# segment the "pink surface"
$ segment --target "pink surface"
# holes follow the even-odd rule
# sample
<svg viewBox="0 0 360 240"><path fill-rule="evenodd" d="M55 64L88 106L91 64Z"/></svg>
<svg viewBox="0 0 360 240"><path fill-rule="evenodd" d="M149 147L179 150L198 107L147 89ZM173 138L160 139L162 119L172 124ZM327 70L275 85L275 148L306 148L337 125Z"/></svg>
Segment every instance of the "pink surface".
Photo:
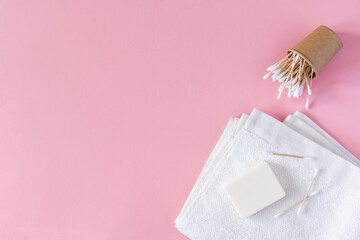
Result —
<svg viewBox="0 0 360 240"><path fill-rule="evenodd" d="M360 157L360 78L360 1L354 1L216 1L131 1L0 1L0 239L22 240L27 239L45 240L152 239L186 239L174 227L173 223L211 151L231 116L238 116L244 112L248 113L255 107L282 120L285 116L298 110L305 112L354 154ZM262 80L266 67L283 57L286 50L295 44L322 23L337 31L344 43L344 47L313 84L313 94L311 110L304 110L305 98L276 100L278 84Z"/></svg>

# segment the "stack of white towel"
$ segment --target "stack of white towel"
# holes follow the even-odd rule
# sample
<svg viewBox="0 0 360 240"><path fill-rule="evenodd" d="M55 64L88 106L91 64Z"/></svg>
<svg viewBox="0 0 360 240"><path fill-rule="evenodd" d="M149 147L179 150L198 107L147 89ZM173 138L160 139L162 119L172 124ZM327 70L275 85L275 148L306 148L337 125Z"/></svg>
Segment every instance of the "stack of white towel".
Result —
<svg viewBox="0 0 360 240"><path fill-rule="evenodd" d="M178 230L191 239L202 239L206 240L217 239L257 239L261 240L274 239L358 240L360 239L360 161L351 154L306 116L300 112L288 116L284 122L280 122L268 115L258 110L254 109L250 115L244 114L239 118L232 118L209 158L175 223ZM254 215L245 219L240 218L224 188L225 185L235 179L244 172L264 160L268 162L286 193L285 197ZM312 188L321 192L310 199L301 215L296 215L296 209L292 209L278 219L273 217L303 197L316 167L322 170ZM274 152L309 157L302 159L273 155Z"/></svg>

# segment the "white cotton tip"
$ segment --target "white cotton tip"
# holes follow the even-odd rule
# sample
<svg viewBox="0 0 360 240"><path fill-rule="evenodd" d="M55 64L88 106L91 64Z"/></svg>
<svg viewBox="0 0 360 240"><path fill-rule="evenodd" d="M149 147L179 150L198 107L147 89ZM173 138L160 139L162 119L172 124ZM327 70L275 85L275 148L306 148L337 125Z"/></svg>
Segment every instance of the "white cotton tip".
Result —
<svg viewBox="0 0 360 240"><path fill-rule="evenodd" d="M267 79L271 73L272 72L268 72L263 78L263 80Z"/></svg>
<svg viewBox="0 0 360 240"><path fill-rule="evenodd" d="M317 177L318 173L319 175L320 169L318 168L316 168L314 172L313 178L314 176L314 178Z"/></svg>
<svg viewBox="0 0 360 240"><path fill-rule="evenodd" d="M312 197L320 193L320 190L316 190L312 192L309 196L310 197Z"/></svg>
<svg viewBox="0 0 360 240"><path fill-rule="evenodd" d="M273 71L273 72L276 77L279 73L280 75L280 69L277 69Z"/></svg>
<svg viewBox="0 0 360 240"><path fill-rule="evenodd" d="M299 88L299 96L302 96L304 87L304 85L301 85Z"/></svg>
<svg viewBox="0 0 360 240"><path fill-rule="evenodd" d="M295 60L295 62L297 62L299 58L299 55L296 55Z"/></svg>
<svg viewBox="0 0 360 240"><path fill-rule="evenodd" d="M293 95L293 91L290 89L288 89L288 98L289 98Z"/></svg>
<svg viewBox="0 0 360 240"><path fill-rule="evenodd" d="M274 71L272 77L273 81L276 81L278 78L280 72L281 71L278 70Z"/></svg>
<svg viewBox="0 0 360 240"><path fill-rule="evenodd" d="M284 86L284 82L280 87L279 89L279 93L277 98L280 99L282 95L284 88L285 84Z"/></svg>
<svg viewBox="0 0 360 240"><path fill-rule="evenodd" d="M293 97L294 96L296 98L300 97L299 96L299 88L297 87L294 91Z"/></svg>
<svg viewBox="0 0 360 240"><path fill-rule="evenodd" d="M279 82L284 82L286 80L287 76L282 77L280 80L279 78Z"/></svg>
<svg viewBox="0 0 360 240"><path fill-rule="evenodd" d="M309 109L309 96L308 96L306 101L305 108L308 109Z"/></svg>
<svg viewBox="0 0 360 240"><path fill-rule="evenodd" d="M309 160L315 161L314 160L316 159L312 157L304 157L304 159Z"/></svg>
<svg viewBox="0 0 360 240"><path fill-rule="evenodd" d="M308 95L311 95L312 94L311 87L310 88L309 84L307 84L307 89Z"/></svg>
<svg viewBox="0 0 360 240"><path fill-rule="evenodd" d="M278 92L282 92L284 87L284 84L281 84L278 90Z"/></svg>
<svg viewBox="0 0 360 240"><path fill-rule="evenodd" d="M274 218L278 218L283 215L284 212L274 215Z"/></svg>
<svg viewBox="0 0 360 240"><path fill-rule="evenodd" d="M279 67L275 64L267 68L267 71L273 71Z"/></svg>
<svg viewBox="0 0 360 240"><path fill-rule="evenodd" d="M297 215L300 215L301 211L303 207L303 205L301 205L298 210L297 213Z"/></svg>

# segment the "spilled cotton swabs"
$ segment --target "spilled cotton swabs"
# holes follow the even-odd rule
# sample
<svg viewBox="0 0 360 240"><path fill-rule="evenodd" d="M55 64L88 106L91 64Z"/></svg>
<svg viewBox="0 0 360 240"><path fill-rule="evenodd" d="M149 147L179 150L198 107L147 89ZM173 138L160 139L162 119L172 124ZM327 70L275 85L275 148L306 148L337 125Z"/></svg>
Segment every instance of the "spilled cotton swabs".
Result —
<svg viewBox="0 0 360 240"><path fill-rule="evenodd" d="M300 206L297 212L298 216L300 214L303 207L309 195L308 195L316 178L320 170L319 168L316 168L314 172L314 174L309 186Z"/></svg>
<svg viewBox="0 0 360 240"><path fill-rule="evenodd" d="M303 93L305 87L307 90L307 98L305 107L309 109L312 83L312 80L316 78L326 65L343 46L341 39L337 36L335 32L325 26L321 25L301 41L293 47L287 50L287 56L271 66L267 68L268 73L262 79L267 79L272 74L273 81L279 81L281 84L279 88L278 98L282 98L281 97L285 88L288 88L288 97L294 96L292 97L299 98Z"/></svg>
<svg viewBox="0 0 360 240"><path fill-rule="evenodd" d="M293 208L298 205L301 204L297 212L297 214L298 216L301 212L305 203L309 198L315 196L313 195L317 195L320 191L319 190L313 191L313 192L309 194L309 193L316 178L320 170L321 169L317 169L319 168L315 169L313 177L309 186L304 197L300 200L278 214L275 215L274 218L277 218L281 216L285 213Z"/></svg>
<svg viewBox="0 0 360 240"><path fill-rule="evenodd" d="M305 196L299 201L289 207L282 212L274 216L276 218L280 217L283 214L301 203L301 205L298 210L297 212L298 216L300 214L307 199L312 196L318 193L320 191L315 191L310 194L309 193L315 181L320 170L321 169L317 168L314 171L314 173L310 183L307 189ZM306 157L295 155L285 154L272 152L273 155L282 156L295 158L304 159L314 160L314 158Z"/></svg>
<svg viewBox="0 0 360 240"><path fill-rule="evenodd" d="M263 77L264 80L268 78L272 74L273 81L279 81L281 84L279 90L278 99L280 99L285 87L288 89L288 97L294 96L292 97L299 98L303 93L306 84L306 86L308 95L306 103L306 108L310 107L309 106L309 97L312 93L311 88L312 83L312 79L314 76L314 71L310 64L301 56L294 52L290 52L287 56L278 62L271 66L267 68L268 73Z"/></svg>
<svg viewBox="0 0 360 240"><path fill-rule="evenodd" d="M290 206L286 209L280 213L275 215L274 218L277 218L281 216L285 213L293 208L298 205L302 203L303 201L303 199L300 200L292 205ZM318 194L320 191L319 192L318 190L313 192L308 196L307 195L306 200Z"/></svg>

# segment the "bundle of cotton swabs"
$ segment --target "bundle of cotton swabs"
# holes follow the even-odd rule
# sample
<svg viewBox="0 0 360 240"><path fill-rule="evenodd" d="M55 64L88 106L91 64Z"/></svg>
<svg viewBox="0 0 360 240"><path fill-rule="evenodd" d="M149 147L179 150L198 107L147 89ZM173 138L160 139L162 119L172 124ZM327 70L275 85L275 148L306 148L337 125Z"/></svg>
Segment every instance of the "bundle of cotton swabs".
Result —
<svg viewBox="0 0 360 240"><path fill-rule="evenodd" d="M299 55L294 52L290 52L287 56L278 62L271 66L267 68L268 73L263 77L264 80L268 78L270 74L273 74L271 78L275 81L280 81L281 85L279 89L278 99L280 99L285 87L288 88L288 97L292 96L296 98L300 97L302 94L306 84L308 94L306 103L305 107L309 109L309 98L312 92L311 93L312 78L315 74L312 68L306 60Z"/></svg>

